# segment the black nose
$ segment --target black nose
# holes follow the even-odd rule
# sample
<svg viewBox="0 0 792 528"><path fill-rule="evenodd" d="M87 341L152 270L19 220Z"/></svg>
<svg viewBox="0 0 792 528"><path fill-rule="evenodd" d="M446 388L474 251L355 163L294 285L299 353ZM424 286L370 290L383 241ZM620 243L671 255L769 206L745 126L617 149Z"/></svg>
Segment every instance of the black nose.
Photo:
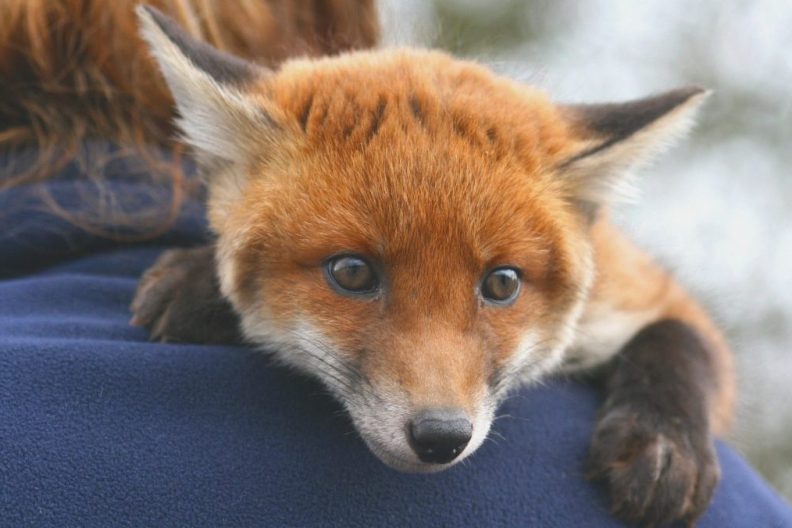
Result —
<svg viewBox="0 0 792 528"><path fill-rule="evenodd" d="M451 462L464 450L472 435L472 424L462 409L433 409L421 412L410 422L410 445L420 460L428 463L443 464Z"/></svg>

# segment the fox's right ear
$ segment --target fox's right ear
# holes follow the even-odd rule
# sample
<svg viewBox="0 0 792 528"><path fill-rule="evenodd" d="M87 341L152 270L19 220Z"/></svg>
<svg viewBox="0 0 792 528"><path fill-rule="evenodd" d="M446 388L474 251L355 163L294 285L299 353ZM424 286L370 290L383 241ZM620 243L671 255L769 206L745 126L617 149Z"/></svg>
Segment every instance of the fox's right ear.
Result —
<svg viewBox="0 0 792 528"><path fill-rule="evenodd" d="M171 19L153 7L141 5L136 9L141 25L141 34L148 43L173 95L179 114L178 123L187 142L196 149L199 159L207 161L239 162L255 152L261 152L262 144L272 143L279 129L279 125L261 97L253 98L244 88L271 74L266 69L225 53L191 37Z"/></svg>

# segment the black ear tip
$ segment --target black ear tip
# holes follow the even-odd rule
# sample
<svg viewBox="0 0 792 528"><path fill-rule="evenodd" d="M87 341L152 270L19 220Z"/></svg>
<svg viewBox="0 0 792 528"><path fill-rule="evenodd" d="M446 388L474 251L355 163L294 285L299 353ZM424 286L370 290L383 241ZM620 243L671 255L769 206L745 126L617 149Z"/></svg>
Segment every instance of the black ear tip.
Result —
<svg viewBox="0 0 792 528"><path fill-rule="evenodd" d="M149 4L140 4L136 9L139 17L150 17L164 32L169 25L173 24L173 21L159 9Z"/></svg>
<svg viewBox="0 0 792 528"><path fill-rule="evenodd" d="M158 9L149 5L141 4L136 9L144 29L144 37L148 31L154 31L153 42L149 41L154 48L162 45L161 38L165 38L194 66L219 82L223 83L240 85L250 81L260 75L261 70L245 60L220 51L209 44L192 36L181 27L178 22L165 14Z"/></svg>
<svg viewBox="0 0 792 528"><path fill-rule="evenodd" d="M138 16L149 16L154 17L156 12L159 12L156 8L147 4L140 4L136 6L135 10Z"/></svg>
<svg viewBox="0 0 792 528"><path fill-rule="evenodd" d="M707 88L697 84L693 84L691 85L687 85L680 88L680 92L681 91L691 94L689 95L694 95L708 91Z"/></svg>
<svg viewBox="0 0 792 528"><path fill-rule="evenodd" d="M700 85L687 85L671 91L670 94L674 94L680 103L686 102L691 99L699 97L707 97L714 92L710 89Z"/></svg>

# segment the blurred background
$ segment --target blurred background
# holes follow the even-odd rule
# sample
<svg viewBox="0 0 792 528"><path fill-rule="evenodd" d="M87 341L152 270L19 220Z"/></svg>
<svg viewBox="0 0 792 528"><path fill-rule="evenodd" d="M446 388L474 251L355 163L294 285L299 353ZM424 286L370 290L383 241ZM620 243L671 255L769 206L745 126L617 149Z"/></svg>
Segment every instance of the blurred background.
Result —
<svg viewBox="0 0 792 528"><path fill-rule="evenodd" d="M792 2L782 0L722 1L651 0L639 2L627 0L380 0L386 45L415 45L445 49L459 56L478 59L507 76L545 88L557 100L567 102L596 102L634 98L686 84L699 84L715 90L690 138L640 175L641 200L616 210L616 221L675 274L700 298L725 328L736 353L740 389L738 421L729 442L744 454L784 496L792 500L792 28Z"/></svg>

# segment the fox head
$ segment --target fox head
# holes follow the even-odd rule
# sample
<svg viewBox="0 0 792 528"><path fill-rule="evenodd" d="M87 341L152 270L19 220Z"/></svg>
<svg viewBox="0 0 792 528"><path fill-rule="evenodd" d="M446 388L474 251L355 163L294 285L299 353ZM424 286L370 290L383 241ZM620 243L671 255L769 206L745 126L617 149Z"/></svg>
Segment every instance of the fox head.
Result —
<svg viewBox="0 0 792 528"><path fill-rule="evenodd" d="M240 315L245 338L271 351L278 359L320 378L345 406L362 438L380 459L397 469L429 472L447 467L471 454L486 439L496 405L513 386L542 376L561 363L585 304L594 275L590 230L601 209L624 192L628 170L652 156L686 128L706 92L692 87L625 104L558 106L537 90L497 77L482 67L436 52L408 50L357 52L332 58L292 60L273 72L222 53L190 38L156 9L139 8L143 32L173 94L185 140L193 147L208 181L210 223L217 236L217 265L222 291Z"/></svg>

